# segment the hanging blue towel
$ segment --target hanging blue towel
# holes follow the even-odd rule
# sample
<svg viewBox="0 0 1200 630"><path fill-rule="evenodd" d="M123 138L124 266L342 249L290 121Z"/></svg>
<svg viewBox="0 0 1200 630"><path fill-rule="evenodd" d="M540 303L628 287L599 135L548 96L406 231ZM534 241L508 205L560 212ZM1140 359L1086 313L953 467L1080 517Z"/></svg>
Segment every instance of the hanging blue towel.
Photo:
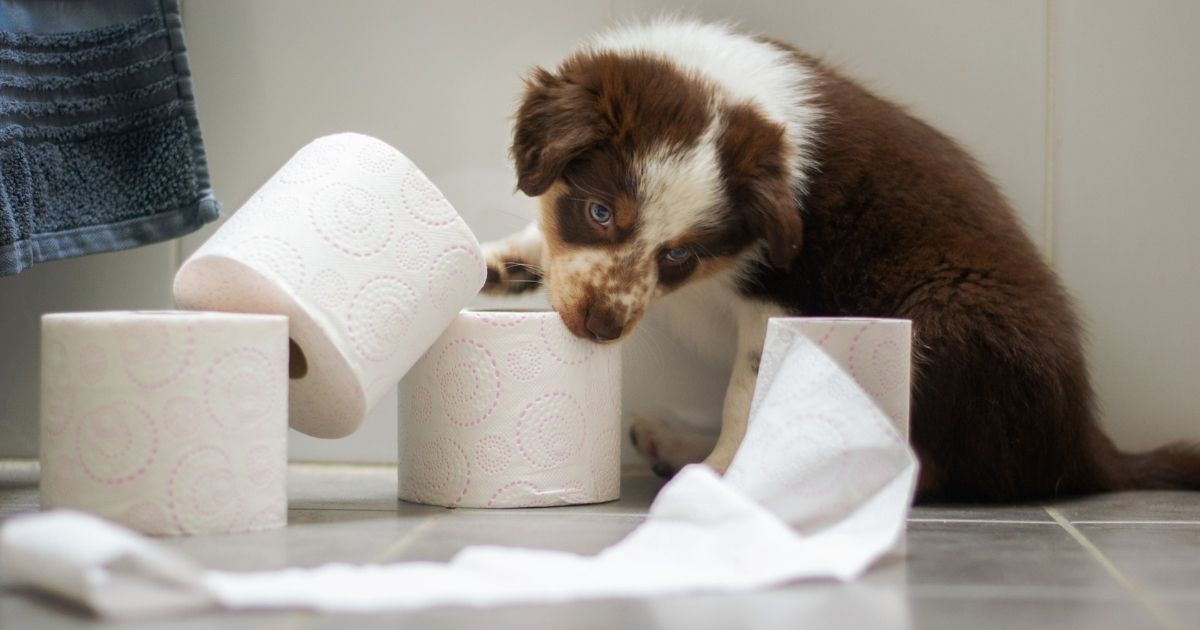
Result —
<svg viewBox="0 0 1200 630"><path fill-rule="evenodd" d="M38 262L130 248L182 236L217 218L220 208L211 191L186 58L178 0L0 0L0 276L14 274Z"/></svg>

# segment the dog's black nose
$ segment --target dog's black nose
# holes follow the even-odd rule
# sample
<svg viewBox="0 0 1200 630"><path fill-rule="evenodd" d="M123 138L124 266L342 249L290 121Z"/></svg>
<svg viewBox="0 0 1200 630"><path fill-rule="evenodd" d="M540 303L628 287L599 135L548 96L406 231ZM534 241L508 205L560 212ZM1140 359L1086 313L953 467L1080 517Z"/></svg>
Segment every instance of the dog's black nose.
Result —
<svg viewBox="0 0 1200 630"><path fill-rule="evenodd" d="M589 311L586 320L586 327L595 341L608 341L616 339L620 336L625 326L616 322L613 317L602 312L593 311Z"/></svg>

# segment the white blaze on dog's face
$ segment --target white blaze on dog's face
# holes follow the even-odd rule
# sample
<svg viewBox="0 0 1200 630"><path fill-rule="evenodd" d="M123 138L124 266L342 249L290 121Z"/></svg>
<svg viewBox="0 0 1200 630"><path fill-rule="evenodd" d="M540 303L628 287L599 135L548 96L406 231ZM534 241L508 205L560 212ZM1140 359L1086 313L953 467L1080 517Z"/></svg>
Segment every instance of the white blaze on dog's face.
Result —
<svg viewBox="0 0 1200 630"><path fill-rule="evenodd" d="M801 225L792 190L792 155L782 126L765 118L753 104L731 101L711 85L660 58L641 54L586 51L566 60L555 75L538 69L530 80L517 118L513 149L521 191L541 198L541 226L545 241L543 275L552 305L575 335L603 342L620 339L631 331L654 299L681 286L743 262L789 265L799 248Z"/></svg>

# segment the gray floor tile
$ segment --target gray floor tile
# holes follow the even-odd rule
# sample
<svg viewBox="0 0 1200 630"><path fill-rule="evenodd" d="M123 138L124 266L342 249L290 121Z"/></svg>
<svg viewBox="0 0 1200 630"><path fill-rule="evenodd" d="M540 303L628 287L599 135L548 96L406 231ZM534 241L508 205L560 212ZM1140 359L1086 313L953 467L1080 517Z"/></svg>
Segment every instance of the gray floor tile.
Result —
<svg viewBox="0 0 1200 630"><path fill-rule="evenodd" d="M340 509L396 511L398 507L397 490L397 471L395 465L351 465L291 463L288 470L288 485L289 507L296 509Z"/></svg>
<svg viewBox="0 0 1200 630"><path fill-rule="evenodd" d="M99 620L86 611L72 607L38 594L0 592L0 628L7 630L74 630L88 628L135 630L206 630L217 628L224 630L293 630L300 627L312 615L305 613L215 613L175 618L155 618L135 621L107 622Z"/></svg>
<svg viewBox="0 0 1200 630"><path fill-rule="evenodd" d="M910 520L973 520L1028 522L1053 522L1050 517L1041 506L1036 504L1000 505L944 504L946 505L922 505L914 507L909 515Z"/></svg>
<svg viewBox="0 0 1200 630"><path fill-rule="evenodd" d="M1129 630L1159 628L1153 617L1129 597L1079 597L1051 591L1042 597L1035 593L1007 593L1003 591L990 590L972 595L948 593L937 595L910 597L908 603L913 628L924 630L990 630L1073 628L1092 630Z"/></svg>
<svg viewBox="0 0 1200 630"><path fill-rule="evenodd" d="M1061 588L1086 591L1117 592L1119 586L1092 556L1058 525L995 523L911 522L907 534L907 579L910 586Z"/></svg>
<svg viewBox="0 0 1200 630"><path fill-rule="evenodd" d="M429 517L422 515L408 515L377 511L325 510L290 510L289 526L284 529L235 535L162 538L162 542L185 553L207 567L225 570L261 570L300 566L313 566L331 562L370 563L381 562L394 546L403 545L407 536L418 532Z"/></svg>
<svg viewBox="0 0 1200 630"><path fill-rule="evenodd" d="M1086 521L1187 521L1200 523L1200 493L1181 491L1138 491L1106 494L1058 502L1051 504L1071 522Z"/></svg>
<svg viewBox="0 0 1200 630"><path fill-rule="evenodd" d="M1081 524L1076 526L1119 570L1154 596L1165 598L1193 598L1200 602L1200 525L1182 524L1136 525Z"/></svg>
<svg viewBox="0 0 1200 630"><path fill-rule="evenodd" d="M501 545L565 551L584 554L594 554L619 541L642 522L642 516L582 514L575 513L575 508L544 508L537 514L490 510L453 510L438 518L433 525L425 529L405 547L397 552L394 559L407 560L446 561L464 547L471 545Z"/></svg>

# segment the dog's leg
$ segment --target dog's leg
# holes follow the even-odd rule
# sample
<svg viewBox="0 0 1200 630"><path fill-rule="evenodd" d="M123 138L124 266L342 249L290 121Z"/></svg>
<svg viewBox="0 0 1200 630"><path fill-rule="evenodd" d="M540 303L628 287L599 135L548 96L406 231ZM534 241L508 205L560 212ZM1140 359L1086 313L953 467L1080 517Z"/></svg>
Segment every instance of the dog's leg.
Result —
<svg viewBox="0 0 1200 630"><path fill-rule="evenodd" d="M639 452L648 460L654 472L663 477L671 477L681 468L688 464L701 462L712 451L715 441L714 435L647 416L633 415L630 428L630 439Z"/></svg>
<svg viewBox="0 0 1200 630"><path fill-rule="evenodd" d="M762 304L744 306L738 314L738 337L737 354L724 401L720 434L712 452L704 462L722 475L728 468L746 432L750 408L754 393L768 317L785 314L779 307Z"/></svg>
<svg viewBox="0 0 1200 630"><path fill-rule="evenodd" d="M533 222L522 231L504 239L483 244L482 248L487 266L487 279L483 288L484 292L501 294L506 293L519 293L540 288L542 275L543 236L536 222Z"/></svg>

